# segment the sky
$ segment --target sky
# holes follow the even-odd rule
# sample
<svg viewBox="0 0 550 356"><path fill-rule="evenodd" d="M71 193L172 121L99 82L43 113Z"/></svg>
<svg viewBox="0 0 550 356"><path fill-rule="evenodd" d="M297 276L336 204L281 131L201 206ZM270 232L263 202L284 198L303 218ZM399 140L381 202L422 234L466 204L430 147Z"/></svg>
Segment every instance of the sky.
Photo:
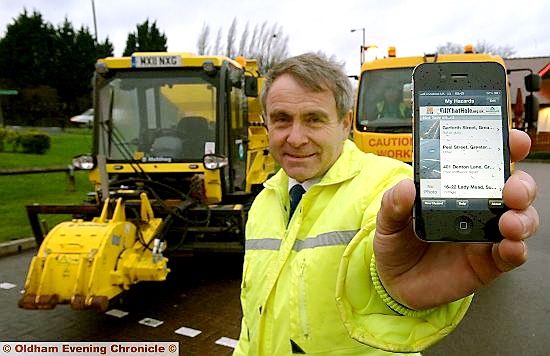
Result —
<svg viewBox="0 0 550 356"><path fill-rule="evenodd" d="M497 46L511 46L515 51L514 57L550 56L550 27L547 0L512 1L508 0L349 0L330 1L316 0L281 0L269 2L258 0L196 0L0 0L0 37L4 37L8 26L26 9L30 15L35 10L42 14L43 20L57 27L67 18L74 28L88 27L90 33L94 33L93 3L95 8L98 39L102 43L107 37L114 46L115 55L121 55L125 47L128 34L136 31L136 26L147 20L151 23L155 21L159 30L167 36L168 51L197 52L197 39L204 25L209 25L212 40L220 27L225 35L233 20L237 18L237 35L241 33L248 22L250 29L267 21L268 26L278 25L289 39L288 44L290 55L321 51L343 63L349 75L358 75L360 64L360 49L365 33L365 45L377 45L384 54L389 46L396 46L397 56L420 55L435 52L437 46L450 42L463 45L484 42Z"/></svg>

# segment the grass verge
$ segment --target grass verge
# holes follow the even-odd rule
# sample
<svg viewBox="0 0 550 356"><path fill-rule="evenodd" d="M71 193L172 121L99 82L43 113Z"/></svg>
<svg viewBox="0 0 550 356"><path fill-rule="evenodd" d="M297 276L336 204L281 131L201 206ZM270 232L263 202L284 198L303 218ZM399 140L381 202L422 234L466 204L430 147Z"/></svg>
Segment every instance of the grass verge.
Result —
<svg viewBox="0 0 550 356"><path fill-rule="evenodd" d="M65 172L53 173L29 174L0 176L0 196L2 200L0 207L0 216L4 223L0 225L0 242L8 241L33 236L28 220L25 206L36 203L41 204L76 204L82 202L86 197L86 192L93 189L87 178L87 171L75 171L75 191L70 191L67 176ZM76 155L90 151L92 137L89 129L85 129L51 134L51 149L43 155L6 152L0 152L0 169L13 168L25 168L59 166L70 164L72 158ZM41 215L47 227L51 228L60 221L70 219L70 216L52 215Z"/></svg>

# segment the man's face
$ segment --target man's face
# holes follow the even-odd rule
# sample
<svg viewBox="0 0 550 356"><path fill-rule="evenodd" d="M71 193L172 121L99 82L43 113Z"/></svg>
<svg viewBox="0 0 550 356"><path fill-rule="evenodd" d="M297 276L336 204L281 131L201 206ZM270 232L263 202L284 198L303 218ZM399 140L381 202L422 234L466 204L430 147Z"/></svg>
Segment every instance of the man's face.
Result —
<svg viewBox="0 0 550 356"><path fill-rule="evenodd" d="M303 87L287 73L279 77L273 82L266 99L266 112L270 151L273 156L289 176L300 182L310 179L323 176L340 155L345 140L348 136L352 119L350 111L341 122L338 118L335 99L331 91L313 92Z"/></svg>

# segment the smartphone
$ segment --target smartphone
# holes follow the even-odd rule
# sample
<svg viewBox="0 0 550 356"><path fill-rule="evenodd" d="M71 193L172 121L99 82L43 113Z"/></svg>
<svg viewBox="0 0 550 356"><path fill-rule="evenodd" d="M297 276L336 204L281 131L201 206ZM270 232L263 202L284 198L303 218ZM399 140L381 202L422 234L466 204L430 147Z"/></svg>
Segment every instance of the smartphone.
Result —
<svg viewBox="0 0 550 356"><path fill-rule="evenodd" d="M416 197L413 215L413 224L416 235L426 241L486 242L493 243L503 240L498 225L499 218L507 209L502 200L503 187L510 174L510 164L508 138L510 125L506 69L498 62L449 62L445 63L422 63L413 70L413 160Z"/></svg>

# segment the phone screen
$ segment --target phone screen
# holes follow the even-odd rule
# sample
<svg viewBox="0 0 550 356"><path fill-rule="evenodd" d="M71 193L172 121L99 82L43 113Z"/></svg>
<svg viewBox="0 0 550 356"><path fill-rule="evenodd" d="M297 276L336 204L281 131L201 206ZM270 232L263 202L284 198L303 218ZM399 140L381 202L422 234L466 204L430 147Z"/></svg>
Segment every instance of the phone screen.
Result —
<svg viewBox="0 0 550 356"><path fill-rule="evenodd" d="M504 181L502 103L500 91L475 90L450 91L419 91L420 157L420 189L423 205L431 206L435 209L447 209L457 207L485 208L484 204L495 206L502 206L501 198Z"/></svg>
<svg viewBox="0 0 550 356"><path fill-rule="evenodd" d="M415 176L417 188L417 197L415 209L415 229L422 239L437 241L500 241L502 238L498 230L498 218L506 210L502 198L502 191L509 172L507 139L508 128L506 91L497 89L422 89L415 92Z"/></svg>

